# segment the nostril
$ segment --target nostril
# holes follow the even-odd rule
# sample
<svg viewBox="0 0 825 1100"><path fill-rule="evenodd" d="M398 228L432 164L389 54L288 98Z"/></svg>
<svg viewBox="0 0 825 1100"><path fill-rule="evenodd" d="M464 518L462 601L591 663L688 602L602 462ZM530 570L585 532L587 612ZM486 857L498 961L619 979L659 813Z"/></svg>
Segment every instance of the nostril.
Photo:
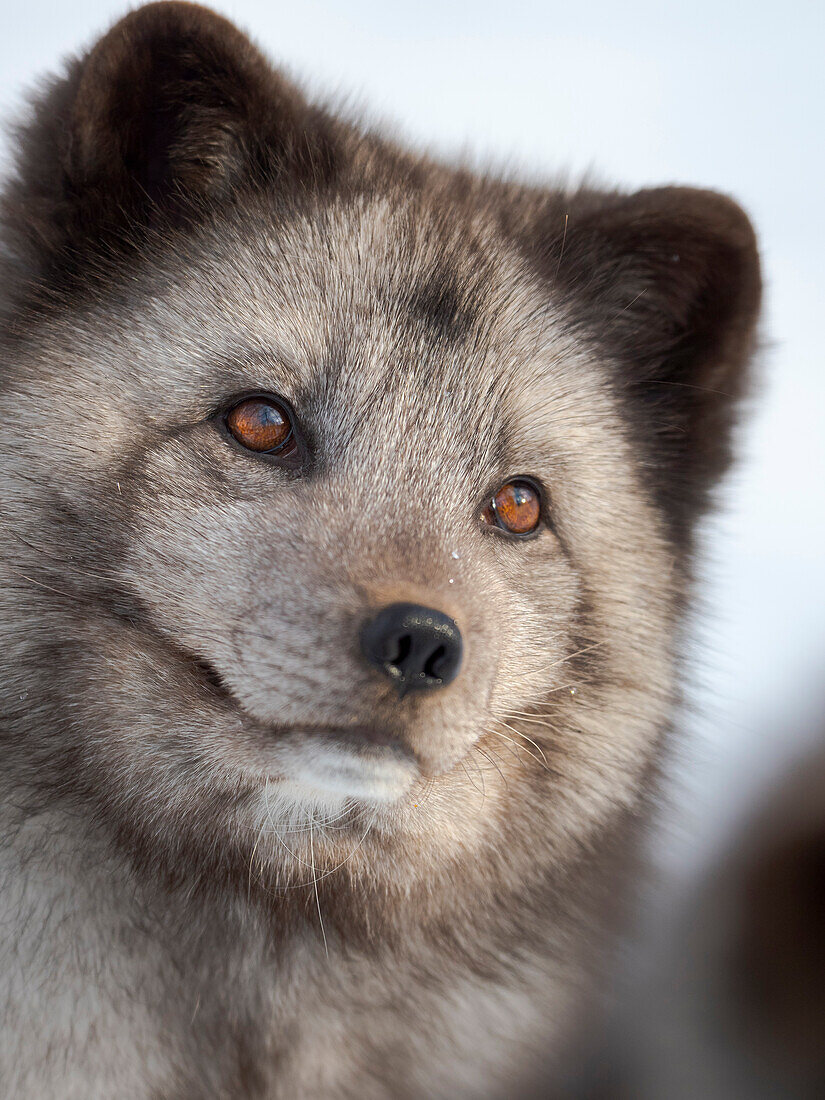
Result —
<svg viewBox="0 0 825 1100"><path fill-rule="evenodd" d="M437 679L441 679L441 673L445 664L446 649L443 645L439 645L434 651L427 661L424 667L424 674Z"/></svg>
<svg viewBox="0 0 825 1100"><path fill-rule="evenodd" d="M442 612L418 605L398 603L384 608L363 628L361 635L361 648L368 661L392 680L401 695L412 689L441 687L451 682L458 672L462 656L462 638L457 624Z"/></svg>
<svg viewBox="0 0 825 1100"><path fill-rule="evenodd" d="M413 645L410 634L405 634L397 639L397 644L395 656L390 659L389 663L401 668L409 656Z"/></svg>

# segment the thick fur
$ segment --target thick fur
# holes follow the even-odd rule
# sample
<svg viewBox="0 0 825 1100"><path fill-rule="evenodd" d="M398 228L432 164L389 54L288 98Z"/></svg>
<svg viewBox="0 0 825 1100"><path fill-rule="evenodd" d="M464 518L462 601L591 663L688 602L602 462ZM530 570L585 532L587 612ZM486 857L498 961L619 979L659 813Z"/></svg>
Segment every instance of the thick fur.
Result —
<svg viewBox="0 0 825 1100"><path fill-rule="evenodd" d="M38 100L20 134L18 168L3 197L1 679L3 690L2 1080L15 1097L490 1097L513 1094L531 1058L560 1053L586 1003L647 806L675 698L680 616L689 590L692 528L725 464L759 304L759 265L751 226L734 202L712 193L671 187L637 194L530 188L422 160L309 106L229 23L196 5L164 2L133 11ZM454 617L466 641L463 669L449 688L400 698L359 653L360 624L392 601L422 602ZM246 453L221 430L221 409L243 391L277 392L295 408L308 458L298 473ZM537 537L519 542L480 524L480 510L500 483L521 473L545 486L548 518ZM341 745L328 731L366 727L387 743Z"/></svg>

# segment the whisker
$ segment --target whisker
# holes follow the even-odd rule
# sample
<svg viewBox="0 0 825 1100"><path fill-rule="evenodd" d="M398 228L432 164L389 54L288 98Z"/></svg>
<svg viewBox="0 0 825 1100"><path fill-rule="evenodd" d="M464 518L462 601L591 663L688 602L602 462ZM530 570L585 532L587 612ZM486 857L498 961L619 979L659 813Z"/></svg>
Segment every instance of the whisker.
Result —
<svg viewBox="0 0 825 1100"><path fill-rule="evenodd" d="M510 725L505 721L501 721L502 725L513 733L522 738L534 747L540 754L545 764L547 763L546 757L543 751L539 745L525 734L519 730Z"/></svg>
<svg viewBox="0 0 825 1100"><path fill-rule="evenodd" d="M506 787L508 786L507 778L502 771L498 762L494 757L494 753L492 756L483 748L477 743L472 747L478 752L496 768Z"/></svg>
<svg viewBox="0 0 825 1100"><path fill-rule="evenodd" d="M549 773L553 773L546 760L547 758L543 759L524 745L509 738L500 731L493 731L499 737L512 742L515 747L516 754L521 763L520 753L525 753L530 759L535 761L541 768Z"/></svg>
<svg viewBox="0 0 825 1100"><path fill-rule="evenodd" d="M483 770L474 756L470 756L469 758L475 766L480 778L482 787L482 808L486 800L486 785Z"/></svg>
<svg viewBox="0 0 825 1100"><path fill-rule="evenodd" d="M247 901L249 904L251 897L252 875L254 860L262 836L267 823L264 821L259 829L253 849L250 857L249 866ZM266 784L268 787L268 779Z"/></svg>
<svg viewBox="0 0 825 1100"><path fill-rule="evenodd" d="M529 675L538 675L549 671L566 663L583 654L591 651L604 645L602 640L581 648L546 666L531 671Z"/></svg>
<svg viewBox="0 0 825 1100"><path fill-rule="evenodd" d="M419 807L423 805L430 797L435 788L435 781L432 777L426 780L423 796L421 797L416 805Z"/></svg>
<svg viewBox="0 0 825 1100"><path fill-rule="evenodd" d="M315 865L313 835L311 828L310 831L310 845L314 892L319 921L326 957L329 957L328 947L327 942L322 915L318 887L318 880L315 874Z"/></svg>
<svg viewBox="0 0 825 1100"><path fill-rule="evenodd" d="M482 796L482 806L484 799L484 794L483 790L480 790L475 782L471 777L469 772L467 769L466 761L462 759L462 767L468 780L472 785L477 792Z"/></svg>
<svg viewBox="0 0 825 1100"><path fill-rule="evenodd" d="M592 681L588 679L581 679L579 680L560 684L553 688L545 689L543 699L535 704L537 709L546 705L547 697L566 691L575 691L580 688L588 685ZM510 716L524 717L534 714L537 711L533 710L522 711L520 710L512 710L508 712ZM556 699L551 702L555 703Z"/></svg>
<svg viewBox="0 0 825 1100"><path fill-rule="evenodd" d="M528 712L508 712L504 717L506 722L512 720L545 726L549 728L556 729L555 725L547 721L545 717L541 717L534 713ZM562 709L558 706L552 708L548 706L546 711L549 713L551 709L557 713L564 713Z"/></svg>
<svg viewBox="0 0 825 1100"><path fill-rule="evenodd" d="M307 867L312 867L287 845L280 835L279 828L272 817L267 794L267 786L264 789L264 799L268 817L272 830L272 834L275 838L297 863ZM314 874L314 868L310 868L312 869Z"/></svg>
<svg viewBox="0 0 825 1100"><path fill-rule="evenodd" d="M352 851L338 864L319 875L313 880L316 884L339 870L351 860L364 843L375 822L377 816L378 810L376 809L364 833ZM283 890L307 888L313 882L306 882L304 883L290 884L281 888Z"/></svg>
<svg viewBox="0 0 825 1100"><path fill-rule="evenodd" d="M519 751L523 751L541 767L549 773L558 776L558 772L550 767L546 761L546 759L543 761L528 749L497 729L485 729L484 733L501 738L515 747L514 751L517 758L519 758Z"/></svg>

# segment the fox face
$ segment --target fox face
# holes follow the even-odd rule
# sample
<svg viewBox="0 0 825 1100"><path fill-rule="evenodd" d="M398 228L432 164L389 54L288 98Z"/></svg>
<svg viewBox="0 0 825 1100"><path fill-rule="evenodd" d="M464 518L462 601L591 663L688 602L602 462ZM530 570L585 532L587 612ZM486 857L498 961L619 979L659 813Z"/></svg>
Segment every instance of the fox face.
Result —
<svg viewBox="0 0 825 1100"><path fill-rule="evenodd" d="M673 708L678 619L688 589L692 526L727 461L730 429L752 343L759 296L758 258L748 220L729 199L676 187L633 194L533 189L412 158L383 139L312 108L229 23L194 5L154 4L130 14L39 104L5 201L7 297L3 380L7 677L21 701L10 721L28 788L73 800L145 869L260 893L314 879L315 889L425 897L460 874L482 892L558 870L638 803Z"/></svg>

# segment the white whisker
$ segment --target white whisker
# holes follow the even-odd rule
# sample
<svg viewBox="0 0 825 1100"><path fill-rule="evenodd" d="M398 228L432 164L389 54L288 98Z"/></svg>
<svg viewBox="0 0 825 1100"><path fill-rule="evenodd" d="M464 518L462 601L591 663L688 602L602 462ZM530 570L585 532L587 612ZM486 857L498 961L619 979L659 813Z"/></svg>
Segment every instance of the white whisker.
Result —
<svg viewBox="0 0 825 1100"><path fill-rule="evenodd" d="M318 879L315 875L314 847L312 830L310 827L310 849L314 891L320 926L324 945L325 953L328 959L329 955L327 942L321 910L319 893L318 888Z"/></svg>
<svg viewBox="0 0 825 1100"><path fill-rule="evenodd" d="M531 671L530 675L538 675L550 671L555 668L559 667L581 655L591 651L604 645L604 642L599 641L587 646L583 647L572 653L568 654L546 666Z"/></svg>
<svg viewBox="0 0 825 1100"><path fill-rule="evenodd" d="M546 757L544 752L541 748L535 741L519 730L508 724L509 723L501 719L501 724L513 733L522 738L534 747L540 754L545 764L547 763Z"/></svg>

